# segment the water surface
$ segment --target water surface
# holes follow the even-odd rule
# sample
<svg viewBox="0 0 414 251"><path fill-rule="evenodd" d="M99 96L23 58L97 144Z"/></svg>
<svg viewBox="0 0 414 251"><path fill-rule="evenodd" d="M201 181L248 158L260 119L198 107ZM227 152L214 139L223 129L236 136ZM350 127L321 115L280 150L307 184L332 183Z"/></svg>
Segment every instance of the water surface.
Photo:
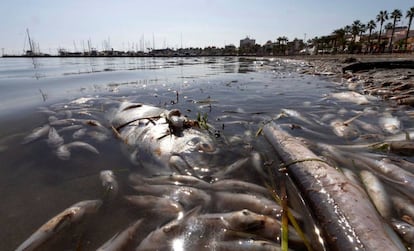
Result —
<svg viewBox="0 0 414 251"><path fill-rule="evenodd" d="M128 184L128 173L139 172L139 168L131 163L123 151L119 140L113 135L104 141L86 137L82 139L99 149L100 155L81 150L73 152L69 160L60 160L44 138L28 144L21 144L24 138L35 128L48 123L50 114L43 112L47 109L64 110L71 101L83 97L93 98L89 105L97 110L95 117L109 129L108 114L123 99L135 102L140 102L169 109L179 109L187 116L194 119L200 114L205 114L211 124L218 129L221 136L239 143L241 153L248 154L250 150L259 152L265 161L277 168L278 157L263 137L254 135L264 123L273 119L286 124L293 123L305 125L312 129L312 125L287 117L279 117L282 108L297 110L313 120L320 120L325 113L350 118L353 110L363 110L360 105L340 102L324 96L344 89L338 84L313 76L299 74L299 70L307 65L303 62L274 59L224 57L210 58L50 58L32 59L28 58L0 59L0 184L3 201L0 207L0 225L4 226L0 238L0 250L11 250L15 248L48 219L69 206L81 200L103 198L103 193L98 172L107 169L116 171L122 195L134 193ZM85 250L94 250L115 234L143 215L120 200L103 206L102 210L88 221L70 228L67 235L60 235L46 246L51 250L57 247L74 250L80 242ZM341 143L327 125L321 133L328 136L322 140L328 143ZM373 99L376 109L385 110L384 104ZM61 134L68 141L73 140L71 131ZM246 174L239 174L239 178L258 174L246 169ZM339 109L343 109L342 115L338 114ZM306 135L310 139L318 136ZM320 130L321 125L313 125Z"/></svg>

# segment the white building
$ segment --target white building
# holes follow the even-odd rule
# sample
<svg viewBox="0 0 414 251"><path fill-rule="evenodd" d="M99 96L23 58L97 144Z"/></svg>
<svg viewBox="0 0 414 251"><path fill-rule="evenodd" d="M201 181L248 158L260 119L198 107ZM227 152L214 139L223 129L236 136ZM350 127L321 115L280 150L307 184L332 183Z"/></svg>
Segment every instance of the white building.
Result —
<svg viewBox="0 0 414 251"><path fill-rule="evenodd" d="M254 47L256 43L255 44L255 39L251 39L247 36L245 39L241 39L240 42L240 48L247 47Z"/></svg>

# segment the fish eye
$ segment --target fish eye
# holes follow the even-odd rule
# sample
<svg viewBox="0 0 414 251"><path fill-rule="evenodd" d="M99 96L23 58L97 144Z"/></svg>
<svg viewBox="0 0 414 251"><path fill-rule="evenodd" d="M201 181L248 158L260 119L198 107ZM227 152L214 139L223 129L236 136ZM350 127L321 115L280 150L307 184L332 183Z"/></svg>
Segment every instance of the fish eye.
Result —
<svg viewBox="0 0 414 251"><path fill-rule="evenodd" d="M202 143L202 145L201 143L199 147L200 149L201 150L206 152L210 152L213 151L214 147L213 149L213 146L207 143Z"/></svg>
<svg viewBox="0 0 414 251"><path fill-rule="evenodd" d="M243 209L242 214L247 216L248 215L250 214L249 211L245 210L244 211Z"/></svg>
<svg viewBox="0 0 414 251"><path fill-rule="evenodd" d="M189 141L188 142L189 145L193 145L194 146L198 144L201 140L199 137L195 137Z"/></svg>

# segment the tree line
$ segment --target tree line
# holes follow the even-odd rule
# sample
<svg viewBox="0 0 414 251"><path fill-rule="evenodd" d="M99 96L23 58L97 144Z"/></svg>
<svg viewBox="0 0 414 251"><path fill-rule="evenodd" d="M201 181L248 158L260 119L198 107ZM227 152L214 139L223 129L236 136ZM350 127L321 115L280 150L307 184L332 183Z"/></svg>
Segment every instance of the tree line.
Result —
<svg viewBox="0 0 414 251"><path fill-rule="evenodd" d="M414 6L405 12L405 17L408 21L408 25L405 32L405 38L398 41L394 41L395 30L398 26L398 24L404 16L402 11L399 9L395 9L390 13L386 10L382 10L377 14L376 18L371 20L366 23L362 23L360 20L356 20L351 24L333 31L332 35L312 38L309 42L314 45L316 50L320 52L341 53L376 53L391 52L395 51L404 52L412 51L414 48L410 48L408 43L409 37L409 33L414 15ZM387 31L392 30L389 39L383 37L383 30ZM379 25L379 30L375 32L375 30ZM391 22L384 24L388 19Z"/></svg>

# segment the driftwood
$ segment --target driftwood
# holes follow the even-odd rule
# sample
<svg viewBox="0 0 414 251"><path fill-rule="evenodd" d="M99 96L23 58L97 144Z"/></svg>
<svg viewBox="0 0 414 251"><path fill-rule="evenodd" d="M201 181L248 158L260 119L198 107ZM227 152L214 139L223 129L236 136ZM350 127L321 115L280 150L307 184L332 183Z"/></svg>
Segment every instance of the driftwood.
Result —
<svg viewBox="0 0 414 251"><path fill-rule="evenodd" d="M264 128L264 134L266 138L272 145L278 153L283 161L289 175L300 191L306 203L309 207L323 235L328 250L400 250L404 247L395 236L390 237L388 227L379 215L374 207L371 203L368 196L362 188L348 180L342 173L319 158L311 151L299 140L291 136L282 130L274 123L269 123Z"/></svg>
<svg viewBox="0 0 414 251"><path fill-rule="evenodd" d="M342 68L342 72L344 73L347 71L355 72L373 69L379 68L384 69L396 69L403 68L414 69L414 61L410 60L397 60L393 61L385 61L365 62L360 62L351 64Z"/></svg>

